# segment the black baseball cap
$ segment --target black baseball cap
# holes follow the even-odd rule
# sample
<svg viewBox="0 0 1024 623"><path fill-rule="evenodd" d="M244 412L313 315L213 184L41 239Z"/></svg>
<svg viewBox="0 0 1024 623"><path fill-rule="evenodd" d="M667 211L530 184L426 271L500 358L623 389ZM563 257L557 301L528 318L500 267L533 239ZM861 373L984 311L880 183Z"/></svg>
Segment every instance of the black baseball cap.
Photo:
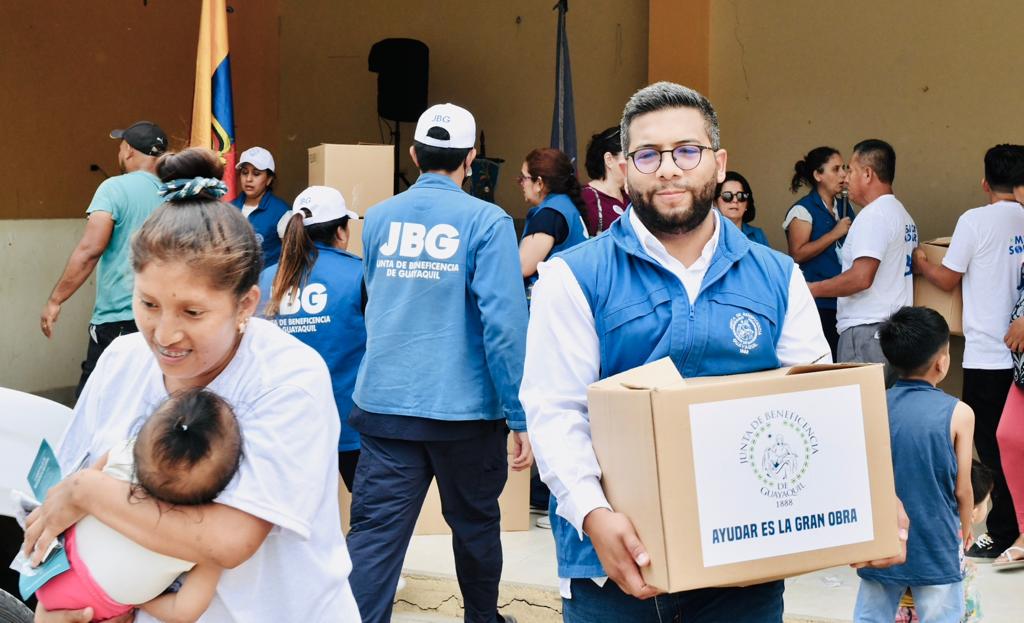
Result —
<svg viewBox="0 0 1024 623"><path fill-rule="evenodd" d="M146 121L139 121L124 129L115 129L110 134L110 138L122 139L135 149L147 155L154 156L160 156L166 151L168 143L166 135L162 129L154 123Z"/></svg>

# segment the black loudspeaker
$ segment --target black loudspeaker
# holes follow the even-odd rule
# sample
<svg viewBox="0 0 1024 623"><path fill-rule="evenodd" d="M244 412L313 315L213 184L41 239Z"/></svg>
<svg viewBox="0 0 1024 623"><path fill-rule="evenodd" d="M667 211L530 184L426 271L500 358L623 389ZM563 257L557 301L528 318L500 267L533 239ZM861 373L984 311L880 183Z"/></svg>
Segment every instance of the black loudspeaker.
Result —
<svg viewBox="0 0 1024 623"><path fill-rule="evenodd" d="M427 107L428 95L429 61L429 47L422 42L414 39L392 38L379 41L372 46L368 58L369 70L378 74L378 86L377 107L379 117L398 122L415 122Z"/></svg>

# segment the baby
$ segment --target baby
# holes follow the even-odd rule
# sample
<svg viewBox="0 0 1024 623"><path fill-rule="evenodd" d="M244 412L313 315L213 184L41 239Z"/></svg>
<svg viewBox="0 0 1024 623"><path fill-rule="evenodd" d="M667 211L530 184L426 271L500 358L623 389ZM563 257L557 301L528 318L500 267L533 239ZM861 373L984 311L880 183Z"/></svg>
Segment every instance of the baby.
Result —
<svg viewBox="0 0 1024 623"><path fill-rule="evenodd" d="M89 515L65 532L65 547L71 569L53 578L37 589L36 596L47 610L93 608L95 620L102 620L122 615L138 607L158 619L172 621L191 621L201 616L212 600L222 569L166 556L144 548ZM116 478L132 482L132 496L150 496L169 505L200 505L212 502L232 480L240 465L242 442L240 429L231 407L214 393L200 388L175 393L159 406L142 427L136 439L118 443L94 467ZM179 592L164 594L179 576L188 571Z"/></svg>

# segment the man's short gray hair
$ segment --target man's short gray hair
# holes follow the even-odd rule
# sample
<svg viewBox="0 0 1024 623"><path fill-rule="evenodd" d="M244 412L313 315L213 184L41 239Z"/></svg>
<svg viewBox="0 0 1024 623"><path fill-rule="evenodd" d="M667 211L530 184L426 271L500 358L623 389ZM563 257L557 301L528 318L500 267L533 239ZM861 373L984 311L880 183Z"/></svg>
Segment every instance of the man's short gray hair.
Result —
<svg viewBox="0 0 1024 623"><path fill-rule="evenodd" d="M634 93L625 106L620 127L622 150L624 154L629 153L629 127L634 117L668 108L695 108L701 113L705 121L705 128L711 143L710 147L715 150L720 149L720 135L717 115L709 100L703 95L695 90L672 82L662 81L647 86Z"/></svg>

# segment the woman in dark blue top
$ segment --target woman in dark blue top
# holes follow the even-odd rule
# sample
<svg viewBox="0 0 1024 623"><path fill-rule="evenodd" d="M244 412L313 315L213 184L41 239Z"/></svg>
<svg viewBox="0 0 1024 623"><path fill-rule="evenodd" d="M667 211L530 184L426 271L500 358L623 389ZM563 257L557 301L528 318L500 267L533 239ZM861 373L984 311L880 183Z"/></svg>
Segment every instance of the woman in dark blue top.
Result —
<svg viewBox="0 0 1024 623"><path fill-rule="evenodd" d="M236 168L238 172L240 193L231 203L241 209L243 214L251 224L262 247L264 256L264 266L270 266L278 262L281 251L281 238L290 208L287 203L273 194L272 189L275 176L275 162L269 151L261 147L252 147L242 153Z"/></svg>
<svg viewBox="0 0 1024 623"><path fill-rule="evenodd" d="M766 246L770 246L762 229L749 224L756 217L756 207L750 185L744 176L734 171L727 171L724 181L717 185L715 195L716 206L721 214L729 220L746 235L749 240Z"/></svg>
<svg viewBox="0 0 1024 623"><path fill-rule="evenodd" d="M800 266L808 282L819 281L834 277L842 271L838 250L840 249L854 217L848 198L843 193L846 184L847 170L841 155L835 148L823 146L814 149L794 165L794 175L791 182L791 191L795 193L802 186L808 187L810 191L790 208L782 225L787 235L789 254ZM826 337L835 359L837 350L838 336L836 325L837 298L817 298L815 301Z"/></svg>
<svg viewBox="0 0 1024 623"><path fill-rule="evenodd" d="M588 238L584 219L586 207L581 196L581 187L571 160L564 152L550 147L531 151L524 162L518 180L525 200L532 206L528 213L520 246L520 256L523 277L526 282L528 293L537 277L537 265L554 254L572 247Z"/></svg>

